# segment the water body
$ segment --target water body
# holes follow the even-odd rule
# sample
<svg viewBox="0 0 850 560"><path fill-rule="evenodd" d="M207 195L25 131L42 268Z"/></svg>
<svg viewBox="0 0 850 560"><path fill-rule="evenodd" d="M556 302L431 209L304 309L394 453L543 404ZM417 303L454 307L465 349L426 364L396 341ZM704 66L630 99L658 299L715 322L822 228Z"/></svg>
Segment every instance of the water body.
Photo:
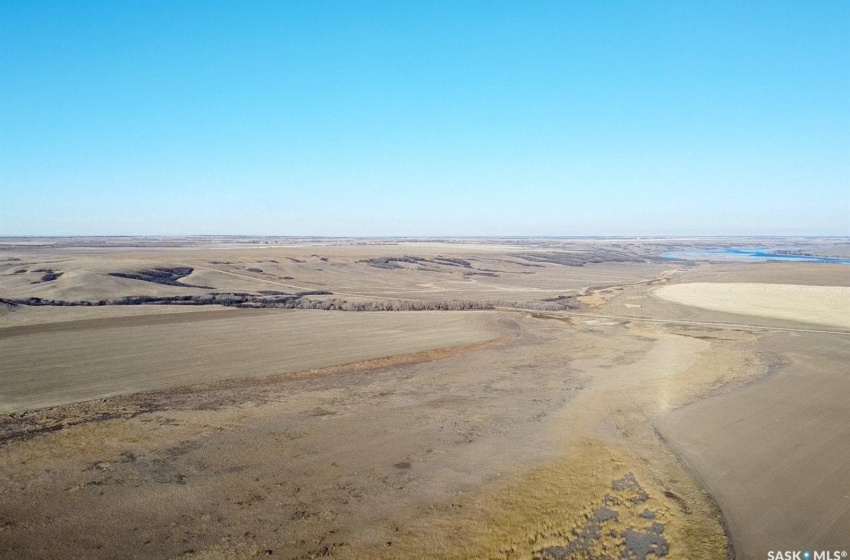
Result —
<svg viewBox="0 0 850 560"><path fill-rule="evenodd" d="M728 262L757 262L772 261L850 264L850 259L802 255L795 255L779 254L770 249L730 248L732 249L717 249L686 251L679 251L665 252L661 256L666 259L701 260Z"/></svg>

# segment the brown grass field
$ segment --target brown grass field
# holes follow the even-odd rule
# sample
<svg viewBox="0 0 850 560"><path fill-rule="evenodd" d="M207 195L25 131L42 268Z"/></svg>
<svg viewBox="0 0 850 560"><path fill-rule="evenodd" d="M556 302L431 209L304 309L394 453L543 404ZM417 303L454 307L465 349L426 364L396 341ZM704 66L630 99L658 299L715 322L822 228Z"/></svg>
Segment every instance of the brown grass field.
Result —
<svg viewBox="0 0 850 560"><path fill-rule="evenodd" d="M767 242L735 239L582 239L366 240L80 238L0 240L0 558L93 558L586 559L590 558L763 559L769 550L850 550L850 410L846 405L850 336L847 314L850 274L846 265L798 263L699 263L659 259L664 251ZM785 239L769 245L840 255L848 241ZM323 310L370 304L395 311Z"/></svg>

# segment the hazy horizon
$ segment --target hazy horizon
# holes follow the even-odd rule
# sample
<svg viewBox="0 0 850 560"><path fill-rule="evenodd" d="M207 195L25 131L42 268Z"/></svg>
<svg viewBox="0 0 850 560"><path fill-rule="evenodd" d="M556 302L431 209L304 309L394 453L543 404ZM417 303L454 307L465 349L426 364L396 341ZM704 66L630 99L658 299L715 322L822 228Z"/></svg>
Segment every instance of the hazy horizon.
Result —
<svg viewBox="0 0 850 560"><path fill-rule="evenodd" d="M401 5L380 3L148 3L80 1L2 4L0 19L0 237L240 235L306 237L843 236L850 234L850 8L846 2L713 4L663 2L562 4L558 2L466 4L443 2Z"/></svg>
<svg viewBox="0 0 850 560"><path fill-rule="evenodd" d="M290 235L223 233L221 234L130 234L84 235L0 235L0 239L64 239L87 238L149 238L153 239L209 238L282 239L301 239L320 240L324 239L391 240L429 241L434 240L479 240L502 239L506 240L525 239L550 239L554 240L565 239L625 239L636 240L659 239L790 239L796 238L805 239L850 239L849 235L748 235L744 234L734 235L713 234L697 235L655 235L651 234L637 235L477 235L382 235L378 236L334 235L327 236L319 235Z"/></svg>

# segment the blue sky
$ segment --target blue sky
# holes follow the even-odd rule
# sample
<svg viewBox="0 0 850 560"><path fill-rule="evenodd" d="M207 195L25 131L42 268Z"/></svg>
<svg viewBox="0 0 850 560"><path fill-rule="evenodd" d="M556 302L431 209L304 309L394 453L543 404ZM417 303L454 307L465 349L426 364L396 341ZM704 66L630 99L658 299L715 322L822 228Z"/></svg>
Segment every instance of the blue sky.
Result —
<svg viewBox="0 0 850 560"><path fill-rule="evenodd" d="M346 2L84 1L62 2L9 0L0 4L0 235L223 234L308 235L581 235L850 234L850 4L846 2L541 2Z"/></svg>

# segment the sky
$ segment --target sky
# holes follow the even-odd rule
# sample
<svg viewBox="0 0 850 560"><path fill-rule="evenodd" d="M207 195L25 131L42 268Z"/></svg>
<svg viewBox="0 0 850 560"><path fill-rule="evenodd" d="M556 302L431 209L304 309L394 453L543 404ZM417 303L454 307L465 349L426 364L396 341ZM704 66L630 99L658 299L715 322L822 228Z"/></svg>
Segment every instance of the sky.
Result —
<svg viewBox="0 0 850 560"><path fill-rule="evenodd" d="M0 3L0 235L139 235L456 236L691 235L850 235L850 2L844 1L514 1L189 1L6 1Z"/></svg>

